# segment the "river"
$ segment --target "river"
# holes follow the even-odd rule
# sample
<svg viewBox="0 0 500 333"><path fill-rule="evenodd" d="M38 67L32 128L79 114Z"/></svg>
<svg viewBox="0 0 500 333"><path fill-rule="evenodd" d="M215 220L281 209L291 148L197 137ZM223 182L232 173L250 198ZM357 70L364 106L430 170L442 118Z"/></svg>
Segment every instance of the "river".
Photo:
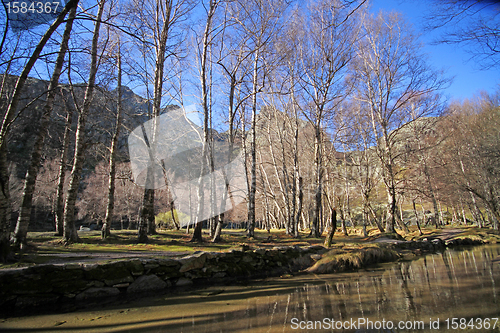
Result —
<svg viewBox="0 0 500 333"><path fill-rule="evenodd" d="M215 286L205 289L146 298L121 304L107 305L69 313L10 318L0 320L0 331L21 332L170 332L196 333L213 332L409 332L500 332L500 307L499 303L500 277L500 244L459 250L447 250L442 253L427 255L416 260L385 264L355 272L323 275L304 275L262 280L235 286Z"/></svg>

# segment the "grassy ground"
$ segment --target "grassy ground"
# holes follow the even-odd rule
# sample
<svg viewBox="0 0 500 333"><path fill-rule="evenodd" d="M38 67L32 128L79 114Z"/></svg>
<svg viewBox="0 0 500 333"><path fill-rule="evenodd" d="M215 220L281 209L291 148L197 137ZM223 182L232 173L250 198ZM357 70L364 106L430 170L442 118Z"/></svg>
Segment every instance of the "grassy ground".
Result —
<svg viewBox="0 0 500 333"><path fill-rule="evenodd" d="M78 251L101 252L142 251L190 252L201 251L214 251L218 252L231 249L246 244L252 247L270 247L284 245L305 245L321 243L321 239L306 238L306 234L302 232L299 239L287 236L282 230L273 230L269 233L263 230L255 230L255 239L247 239L245 230L224 230L221 243L212 243L206 231L204 231L204 242L200 243L194 242L190 242L191 236L184 231L171 230L163 231L158 231L158 234L148 236L150 241L146 244L137 244L137 231L127 230L114 230L109 238L102 240L100 231L78 232L81 242L69 245L65 245L61 242L60 237L54 236L53 233L28 233L29 243L36 247L37 251L65 251L69 252Z"/></svg>
<svg viewBox="0 0 500 333"><path fill-rule="evenodd" d="M113 254L117 256L124 253L130 254L140 254L144 256L153 256L162 255L175 256L188 254L198 251L221 252L247 247L251 249L260 248L271 248L277 246L294 246L323 245L324 238L310 238L306 232L301 232L297 239L285 234L284 230L273 230L269 233L264 230L255 230L255 238L247 239L245 230L223 230L222 242L216 244L209 242L209 237L204 230L204 243L190 243L191 235L181 231L170 230L164 231L159 231L157 235L149 236L148 244L137 244L137 231L121 230L112 230L112 236L104 240L100 237L100 231L94 231L78 232L81 242L69 245L65 245L59 236L55 236L53 232L28 232L28 248L15 254L15 260L6 264L0 264L0 268L9 268L51 262L55 260L88 259L101 254ZM499 233L489 229L482 229L471 227L448 227L441 229L427 228L423 229L424 235L420 235L416 228L411 227L409 233L402 236L407 240L416 240L428 237L445 237L479 239L492 243L500 242ZM360 228L349 228L349 236L345 236L338 230L333 239L333 248L362 248L366 243L385 236L375 229L369 228L369 237L364 237Z"/></svg>

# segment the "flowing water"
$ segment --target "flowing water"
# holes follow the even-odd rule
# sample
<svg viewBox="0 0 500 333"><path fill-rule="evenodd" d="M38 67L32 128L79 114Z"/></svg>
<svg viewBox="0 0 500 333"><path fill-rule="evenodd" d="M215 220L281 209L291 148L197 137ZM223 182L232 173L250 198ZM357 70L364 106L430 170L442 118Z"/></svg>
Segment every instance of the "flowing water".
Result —
<svg viewBox="0 0 500 333"><path fill-rule="evenodd" d="M0 329L15 332L187 332L199 333L208 332L422 332L500 332L500 303L500 245L478 247L460 251L448 250L443 253L429 255L413 261L393 263L349 273L322 275L307 275L258 281L242 286L216 286L201 290L155 297L122 304L63 314L41 315L0 320Z"/></svg>

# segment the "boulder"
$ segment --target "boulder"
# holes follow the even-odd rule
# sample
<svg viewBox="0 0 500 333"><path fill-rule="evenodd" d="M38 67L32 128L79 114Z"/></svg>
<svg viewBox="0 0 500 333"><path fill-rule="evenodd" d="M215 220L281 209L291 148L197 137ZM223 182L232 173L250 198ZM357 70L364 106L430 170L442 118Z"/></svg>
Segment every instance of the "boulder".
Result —
<svg viewBox="0 0 500 333"><path fill-rule="evenodd" d="M93 287L84 291L77 295L75 299L78 301L89 299L98 298L103 298L117 295L120 293L119 289L111 287L105 287L99 288Z"/></svg>
<svg viewBox="0 0 500 333"><path fill-rule="evenodd" d="M182 265L179 270L179 272L183 273L194 269L199 269L204 267L206 260L208 256L207 253L199 253L201 254L197 254L185 257L179 260L180 261Z"/></svg>
<svg viewBox="0 0 500 333"><path fill-rule="evenodd" d="M193 281L191 279L180 277L175 284L177 287L181 287L188 286L193 284Z"/></svg>
<svg viewBox="0 0 500 333"><path fill-rule="evenodd" d="M155 275L143 275L138 278L127 288L127 292L131 293L151 291L157 290L161 290L167 288L167 283Z"/></svg>

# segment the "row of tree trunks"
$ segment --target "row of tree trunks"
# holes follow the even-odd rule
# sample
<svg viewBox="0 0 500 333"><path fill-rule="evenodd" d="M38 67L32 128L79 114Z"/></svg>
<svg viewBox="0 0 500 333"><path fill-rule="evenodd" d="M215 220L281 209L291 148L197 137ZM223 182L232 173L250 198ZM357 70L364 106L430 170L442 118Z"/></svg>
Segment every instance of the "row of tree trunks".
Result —
<svg viewBox="0 0 500 333"><path fill-rule="evenodd" d="M83 103L82 107L77 107L78 111L78 120L76 132L75 149L73 164L70 176L69 184L66 196L64 215L64 241L67 243L79 242L79 239L75 224L75 207L82 170L85 157L84 153L86 149L85 136L87 118L89 114L94 91L97 71L98 59L98 47L100 28L106 0L100 0L98 4L98 9L93 34L91 50L91 61L89 75ZM77 102L75 99L75 106Z"/></svg>
<svg viewBox="0 0 500 333"><path fill-rule="evenodd" d="M31 70L38 59L42 51L54 32L63 22L70 9L74 7L78 4L78 0L69 0L66 4L62 11L44 34L31 55L17 80L12 97L6 112L2 121L0 132L0 260L5 261L10 251L10 224L11 202L9 184L9 164L7 158L7 143L9 130L14 119L22 92L24 86Z"/></svg>
<svg viewBox="0 0 500 333"><path fill-rule="evenodd" d="M69 12L58 55L50 82L48 88L47 98L43 110L31 155L31 161L26 174L22 199L18 218L14 234L14 246L18 248L25 244L32 208L33 197L37 176L40 168L42 152L45 139L53 108L55 98L58 92L59 79L62 71L73 23L77 10L76 4Z"/></svg>

